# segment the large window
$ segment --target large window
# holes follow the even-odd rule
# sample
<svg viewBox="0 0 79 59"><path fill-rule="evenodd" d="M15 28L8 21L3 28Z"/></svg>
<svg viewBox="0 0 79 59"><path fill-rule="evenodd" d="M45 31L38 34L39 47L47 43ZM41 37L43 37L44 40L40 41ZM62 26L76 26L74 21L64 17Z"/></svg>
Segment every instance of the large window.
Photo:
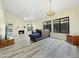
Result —
<svg viewBox="0 0 79 59"><path fill-rule="evenodd" d="M53 19L53 28L54 30L52 31L59 33L60 31L60 26L59 19L55 19L54 21Z"/></svg>
<svg viewBox="0 0 79 59"><path fill-rule="evenodd" d="M43 29L48 29L51 33L51 20L47 21L44 21L43 24Z"/></svg>
<svg viewBox="0 0 79 59"><path fill-rule="evenodd" d="M53 32L58 33L64 33L69 34L69 17L65 17L61 18L53 20Z"/></svg>

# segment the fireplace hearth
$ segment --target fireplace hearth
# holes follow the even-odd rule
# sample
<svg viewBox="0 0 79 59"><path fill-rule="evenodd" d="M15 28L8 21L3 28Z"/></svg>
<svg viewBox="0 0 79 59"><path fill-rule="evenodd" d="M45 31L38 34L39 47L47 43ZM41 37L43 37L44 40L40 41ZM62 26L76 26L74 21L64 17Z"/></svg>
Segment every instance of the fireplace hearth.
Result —
<svg viewBox="0 0 79 59"><path fill-rule="evenodd" d="M24 30L20 30L19 29L18 34L24 34Z"/></svg>

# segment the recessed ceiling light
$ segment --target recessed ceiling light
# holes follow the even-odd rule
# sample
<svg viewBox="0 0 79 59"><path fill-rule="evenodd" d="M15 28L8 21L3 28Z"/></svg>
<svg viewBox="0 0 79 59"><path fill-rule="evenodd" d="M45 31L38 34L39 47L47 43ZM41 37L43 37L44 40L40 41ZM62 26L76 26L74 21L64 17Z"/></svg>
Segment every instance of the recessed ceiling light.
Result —
<svg viewBox="0 0 79 59"><path fill-rule="evenodd" d="M28 20L28 18L24 18L24 20Z"/></svg>

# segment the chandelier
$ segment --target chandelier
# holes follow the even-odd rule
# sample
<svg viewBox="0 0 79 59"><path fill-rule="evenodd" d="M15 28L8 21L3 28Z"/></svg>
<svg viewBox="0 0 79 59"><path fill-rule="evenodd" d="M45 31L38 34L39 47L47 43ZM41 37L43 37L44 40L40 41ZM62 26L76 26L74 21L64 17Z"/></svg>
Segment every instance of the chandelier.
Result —
<svg viewBox="0 0 79 59"><path fill-rule="evenodd" d="M56 13L52 10L51 5L51 0L49 0L50 2L50 8L47 13L47 15L51 17L52 16Z"/></svg>

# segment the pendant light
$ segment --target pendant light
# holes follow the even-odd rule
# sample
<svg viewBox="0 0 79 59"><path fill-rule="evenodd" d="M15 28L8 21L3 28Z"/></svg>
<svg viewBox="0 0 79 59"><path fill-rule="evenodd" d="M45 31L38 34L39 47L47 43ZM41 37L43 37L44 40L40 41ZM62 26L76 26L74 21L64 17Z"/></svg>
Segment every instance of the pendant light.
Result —
<svg viewBox="0 0 79 59"><path fill-rule="evenodd" d="M54 15L56 13L52 10L51 5L51 0L49 0L50 4L50 8L47 13L47 17L48 15L50 17Z"/></svg>

